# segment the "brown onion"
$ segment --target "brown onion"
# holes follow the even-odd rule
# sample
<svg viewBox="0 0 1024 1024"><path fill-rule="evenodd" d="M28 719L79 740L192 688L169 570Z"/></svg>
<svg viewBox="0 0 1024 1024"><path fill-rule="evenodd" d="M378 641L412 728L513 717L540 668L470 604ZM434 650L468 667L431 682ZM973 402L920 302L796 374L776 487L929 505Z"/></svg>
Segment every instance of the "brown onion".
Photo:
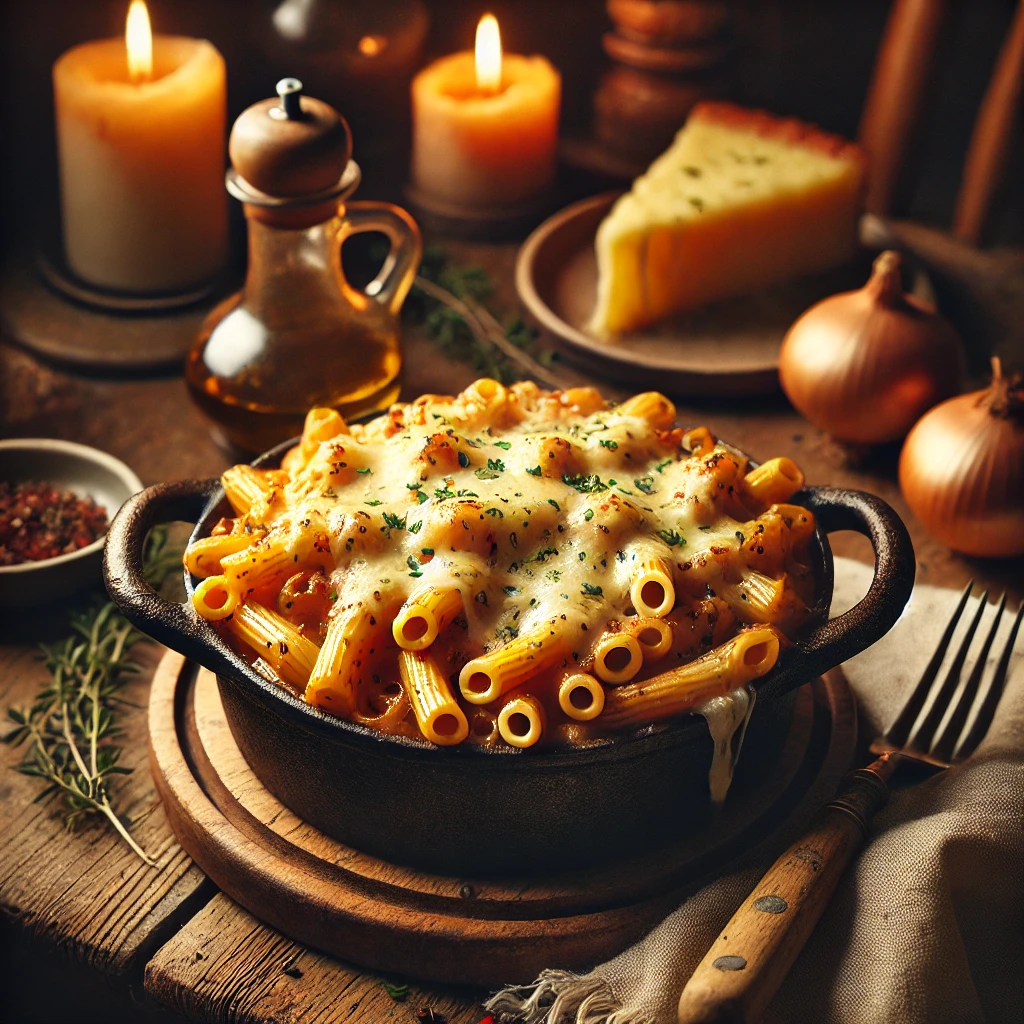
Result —
<svg viewBox="0 0 1024 1024"><path fill-rule="evenodd" d="M781 386L793 405L812 423L843 441L871 443L901 439L926 409L959 390L963 371L963 350L958 334L945 318L903 290L899 272L900 256L889 250L875 260L871 278L862 289L832 296L810 308L792 325L782 344L779 369Z"/></svg>
<svg viewBox="0 0 1024 1024"><path fill-rule="evenodd" d="M900 457L899 482L909 507L933 536L956 551L979 556L1010 556L1024 554L1024 388L1019 375L1004 379L998 358L992 360L994 379L988 389L951 398L927 413L908 435Z"/></svg>

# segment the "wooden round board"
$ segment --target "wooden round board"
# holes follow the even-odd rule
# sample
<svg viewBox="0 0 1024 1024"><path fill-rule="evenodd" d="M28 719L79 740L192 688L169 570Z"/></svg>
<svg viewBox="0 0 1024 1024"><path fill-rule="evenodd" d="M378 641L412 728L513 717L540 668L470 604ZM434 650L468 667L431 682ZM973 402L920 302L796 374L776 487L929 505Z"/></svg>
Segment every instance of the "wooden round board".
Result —
<svg viewBox="0 0 1024 1024"><path fill-rule="evenodd" d="M858 262L831 272L810 276L764 291L711 304L644 331L626 334L605 342L587 328L595 306L598 273L594 245L597 228L620 193L612 192L575 203L547 220L523 244L516 263L516 286L520 299L554 344L570 359L591 370L671 393L711 397L772 393L778 389L778 358L781 341L792 322L811 305L830 294L862 286L868 275L868 264Z"/></svg>
<svg viewBox="0 0 1024 1024"><path fill-rule="evenodd" d="M737 785L715 823L701 835L627 862L558 877L487 880L435 876L369 857L330 838L302 822L265 789L241 756L226 722L215 676L169 651L153 679L149 715L151 765L170 823L183 847L222 890L262 920L299 941L365 967L435 981L491 986L532 979L544 967L580 968L616 954L648 931L703 881L723 872L728 862L806 821L814 810L832 796L852 757L856 731L853 697L839 672L801 690L776 773L737 772Z"/></svg>

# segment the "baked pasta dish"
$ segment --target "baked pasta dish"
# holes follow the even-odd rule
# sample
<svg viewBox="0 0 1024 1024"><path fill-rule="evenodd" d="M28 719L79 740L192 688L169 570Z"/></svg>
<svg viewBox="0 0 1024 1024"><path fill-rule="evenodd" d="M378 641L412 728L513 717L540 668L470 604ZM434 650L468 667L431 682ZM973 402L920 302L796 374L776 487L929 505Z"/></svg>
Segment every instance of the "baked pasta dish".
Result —
<svg viewBox="0 0 1024 1024"><path fill-rule="evenodd" d="M424 738L434 744L530 745L576 740L652 723L701 707L767 673L805 620L814 584L807 551L815 526L812 513L788 501L804 482L799 468L785 457L753 467L704 428L681 430L671 401L653 391L611 406L591 387L546 393L530 382L504 386L484 378L455 397L428 395L365 424L349 426L333 409L311 410L299 443L285 455L278 470L238 465L223 473L224 490L234 514L187 548L184 565L199 580L192 598L198 614L216 624L257 670L323 711L390 733Z"/></svg>

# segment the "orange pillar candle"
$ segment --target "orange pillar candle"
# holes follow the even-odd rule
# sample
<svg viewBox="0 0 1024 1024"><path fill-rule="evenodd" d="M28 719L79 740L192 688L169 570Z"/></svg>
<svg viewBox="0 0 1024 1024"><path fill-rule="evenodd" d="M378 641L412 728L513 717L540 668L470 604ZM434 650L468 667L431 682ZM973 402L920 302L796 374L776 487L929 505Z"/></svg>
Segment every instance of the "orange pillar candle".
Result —
<svg viewBox="0 0 1024 1024"><path fill-rule="evenodd" d="M65 256L70 269L83 280L108 289L139 293L180 290L206 281L223 267L227 253L227 205L224 187L226 112L226 76L223 58L208 41L182 37L152 36L144 2L132 0L125 39L100 40L76 46L61 56L53 67Z"/></svg>
<svg viewBox="0 0 1024 1024"><path fill-rule="evenodd" d="M412 82L413 132L412 181L422 194L460 206L497 208L518 206L545 192L554 179L561 86L560 76L548 60L540 56L502 55L497 22L492 15L485 15L477 29L476 52L462 52L440 59L421 71Z"/></svg>

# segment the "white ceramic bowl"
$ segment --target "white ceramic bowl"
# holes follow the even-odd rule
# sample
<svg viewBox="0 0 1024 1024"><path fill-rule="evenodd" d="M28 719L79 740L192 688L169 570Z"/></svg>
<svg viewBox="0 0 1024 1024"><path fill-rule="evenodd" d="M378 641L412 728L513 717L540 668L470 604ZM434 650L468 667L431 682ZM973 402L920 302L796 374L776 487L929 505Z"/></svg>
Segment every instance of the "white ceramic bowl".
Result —
<svg viewBox="0 0 1024 1024"><path fill-rule="evenodd" d="M128 498L142 490L142 483L132 470L113 456L85 445L54 439L13 439L0 442L0 479L14 484L24 481L45 482L83 497L88 496L105 509L110 521ZM0 567L0 608L11 609L28 608L59 601L99 581L105 537L101 537L89 545L75 552L44 560Z"/></svg>

